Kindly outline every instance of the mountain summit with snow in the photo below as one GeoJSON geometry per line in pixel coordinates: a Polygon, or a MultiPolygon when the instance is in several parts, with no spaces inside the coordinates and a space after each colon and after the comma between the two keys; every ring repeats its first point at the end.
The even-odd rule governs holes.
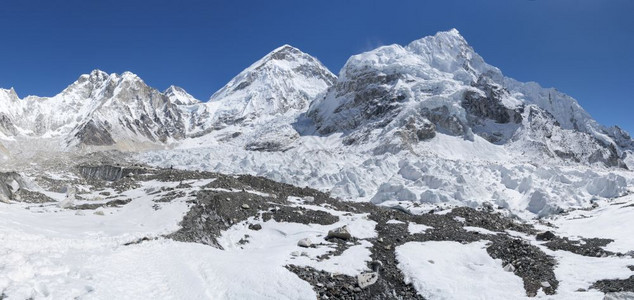
{"type": "Polygon", "coordinates": [[[120,146],[128,144],[164,143],[185,137],[182,114],[176,102],[172,102],[172,98],[148,86],[135,74],[128,72],[121,74],[108,74],[99,70],[95,70],[88,74],[82,75],[73,83],[56,96],[49,98],[31,96],[19,100],[14,93],[0,99],[6,111],[4,115],[16,129],[4,130],[4,134],[27,140],[32,139],[61,139],[60,147],[91,146],[120,146]]]}
{"type": "Polygon", "coordinates": [[[276,49],[244,70],[218,91],[212,95],[207,104],[214,113],[216,121],[231,124],[236,122],[253,121],[261,118],[270,119],[289,114],[295,116],[305,111],[313,99],[333,84],[337,78],[315,58],[289,45],[285,45],[276,49]]]}
{"type": "Polygon", "coordinates": [[[533,83],[521,83],[503,76],[500,70],[487,64],[467,43],[456,29],[414,41],[405,47],[398,45],[385,46],[350,58],[343,68],[337,82],[324,97],[315,101],[308,112],[321,133],[345,132],[349,143],[357,143],[369,140],[383,139],[388,143],[394,143],[395,151],[402,149],[399,145],[433,138],[436,132],[462,137],[467,140],[473,140],[473,134],[478,135],[492,143],[506,145],[510,148],[521,149],[529,155],[556,157],[587,163],[601,163],[609,166],[626,167],[624,160],[631,148],[622,148],[615,141],[621,137],[612,136],[613,132],[595,122],[578,104],[575,100],[553,89],[544,89],[533,83]]]}

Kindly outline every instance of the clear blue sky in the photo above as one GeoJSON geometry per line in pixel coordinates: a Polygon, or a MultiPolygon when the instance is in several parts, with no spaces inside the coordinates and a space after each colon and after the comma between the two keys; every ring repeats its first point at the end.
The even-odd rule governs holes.
{"type": "Polygon", "coordinates": [[[162,90],[174,83],[203,101],[243,69],[276,47],[289,43],[318,58],[336,74],[349,56],[386,44],[403,44],[441,30],[457,28],[474,48],[491,64],[501,68],[506,75],[522,81],[536,81],[547,87],[554,87],[573,96],[600,122],[607,125],[617,124],[634,133],[634,122],[631,117],[634,111],[634,0],[559,0],[371,1],[320,0],[316,1],[134,1],[86,1],[0,0],[0,87],[15,87],[21,97],[30,94],[49,96],[56,94],[82,74],[97,68],[110,72],[133,71],[152,86],[162,90]]]}

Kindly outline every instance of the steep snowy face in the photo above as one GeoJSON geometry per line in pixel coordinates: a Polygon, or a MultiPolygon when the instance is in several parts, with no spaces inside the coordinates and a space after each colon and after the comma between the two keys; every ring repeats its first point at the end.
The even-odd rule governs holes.
{"type": "Polygon", "coordinates": [[[496,68],[485,63],[482,57],[478,55],[455,28],[445,32],[440,32],[433,36],[429,36],[412,42],[406,47],[408,51],[417,55],[429,66],[442,72],[453,74],[453,78],[466,84],[470,84],[478,80],[479,75],[485,73],[493,74],[500,76],[501,72],[496,68]]]}
{"type": "Polygon", "coordinates": [[[336,78],[332,73],[315,58],[289,45],[284,45],[270,53],[243,71],[212,96],[207,105],[213,113],[214,122],[220,125],[246,121],[250,122],[257,118],[267,118],[281,115],[296,116],[305,111],[311,101],[335,82],[336,78]]]}
{"type": "Polygon", "coordinates": [[[176,86],[171,86],[162,93],[167,97],[172,104],[176,105],[183,119],[184,130],[187,137],[195,137],[206,134],[213,130],[211,113],[209,107],[204,103],[194,97],[181,88],[176,86]]]}
{"type": "MultiPolygon", "coordinates": [[[[72,129],[68,142],[70,144],[102,146],[112,145],[116,143],[164,143],[172,139],[179,139],[185,136],[183,111],[179,109],[177,104],[171,101],[170,95],[166,95],[148,86],[137,76],[126,71],[123,75],[114,74],[108,75],[107,79],[101,74],[80,77],[79,83],[91,82],[88,89],[76,89],[74,85],[69,88],[73,94],[78,94],[82,97],[88,97],[89,106],[80,122],[72,129]],[[92,85],[93,80],[97,83],[92,85]]],[[[187,96],[185,92],[178,96],[187,96]]]]}
{"type": "Polygon", "coordinates": [[[626,139],[616,131],[609,131],[591,118],[574,99],[553,89],[544,89],[534,83],[521,83],[503,76],[499,69],[489,65],[471,48],[456,29],[415,41],[405,47],[397,45],[386,46],[351,57],[341,71],[337,82],[321,97],[311,104],[307,114],[315,123],[318,131],[323,134],[343,131],[347,144],[358,144],[378,140],[382,141],[381,149],[375,149],[375,153],[401,151],[420,141],[432,139],[438,133],[462,137],[470,142],[476,134],[494,144],[508,145],[520,150],[525,146],[538,151],[528,154],[543,157],[555,157],[587,163],[600,163],[610,166],[625,166],[621,158],[625,152],[615,141],[616,136],[626,139]]]}
{"type": "Polygon", "coordinates": [[[14,91],[4,95],[3,104],[7,104],[2,111],[4,115],[11,119],[16,129],[12,134],[36,137],[52,137],[67,134],[74,125],[80,120],[81,116],[86,115],[98,103],[88,100],[98,97],[105,92],[102,86],[109,76],[105,73],[95,70],[89,75],[83,75],[76,81],[59,94],[51,98],[45,97],[30,96],[20,100],[14,91]]]}
{"type": "MultiPolygon", "coordinates": [[[[359,128],[373,129],[385,127],[389,124],[403,120],[399,116],[403,117],[417,111],[424,98],[425,108],[431,111],[442,107],[449,99],[458,104],[460,96],[457,92],[462,86],[460,82],[453,79],[453,74],[443,72],[432,67],[424,58],[398,45],[391,45],[351,57],[341,71],[339,79],[323,98],[314,102],[307,114],[315,121],[320,132],[327,134],[336,131],[347,131],[359,128]]],[[[453,130],[459,130],[464,126],[451,124],[453,130]]]]}
{"type": "Polygon", "coordinates": [[[0,89],[0,135],[5,137],[14,136],[17,134],[17,129],[14,124],[15,116],[19,106],[19,98],[13,88],[8,90],[6,89],[0,89]]]}
{"type": "Polygon", "coordinates": [[[164,94],[148,86],[137,76],[128,72],[121,74],[108,74],[97,69],[88,74],[83,75],[56,96],[48,98],[30,96],[20,100],[13,90],[0,90],[0,101],[3,105],[0,111],[0,133],[7,137],[20,135],[29,138],[62,138],[68,146],[86,145],[91,146],[110,146],[119,143],[134,148],[129,144],[156,143],[164,143],[172,139],[179,139],[185,136],[185,115],[187,111],[178,106],[197,102],[196,100],[181,89],[171,88],[164,94]]]}

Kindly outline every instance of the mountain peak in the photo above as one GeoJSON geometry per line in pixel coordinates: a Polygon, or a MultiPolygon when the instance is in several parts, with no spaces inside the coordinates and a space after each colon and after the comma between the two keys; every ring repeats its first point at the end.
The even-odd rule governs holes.
{"type": "Polygon", "coordinates": [[[271,51],[271,53],[288,52],[303,52],[297,48],[293,46],[288,44],[285,44],[271,51]]]}
{"type": "Polygon", "coordinates": [[[270,60],[293,60],[299,56],[308,55],[300,50],[299,49],[287,44],[277,48],[271,52],[266,56],[265,55],[265,59],[267,58],[270,60]]]}
{"type": "Polygon", "coordinates": [[[266,65],[279,65],[284,62],[300,62],[307,61],[312,62],[317,60],[308,54],[304,52],[299,49],[287,44],[279,47],[270,52],[251,66],[246,70],[253,69],[257,69],[262,67],[266,65]]]}
{"type": "Polygon", "coordinates": [[[139,78],[140,80],[140,77],[134,73],[133,73],[129,71],[126,71],[121,74],[121,77],[128,78],[136,78],[134,79],[139,78]]]}
{"type": "Polygon", "coordinates": [[[196,104],[201,102],[195,98],[183,89],[183,88],[173,85],[169,86],[163,93],[165,95],[169,98],[172,103],[179,105],[191,105],[196,104]]]}
{"type": "Polygon", "coordinates": [[[180,87],[173,85],[171,85],[162,93],[167,94],[174,94],[180,92],[185,92],[183,91],[185,90],[180,87]]]}
{"type": "Polygon", "coordinates": [[[76,82],[70,85],[67,89],[70,88],[87,83],[87,82],[92,84],[93,86],[97,86],[101,84],[107,80],[110,76],[109,74],[103,71],[98,69],[93,69],[90,73],[86,74],[82,74],[77,80],[76,82]]]}
{"type": "Polygon", "coordinates": [[[88,74],[91,76],[108,76],[108,73],[103,71],[99,69],[94,69],[88,74]]]}
{"type": "Polygon", "coordinates": [[[432,36],[428,36],[414,41],[405,47],[407,50],[417,55],[425,61],[432,67],[443,72],[449,73],[453,73],[456,79],[466,82],[475,82],[480,74],[487,72],[500,73],[498,69],[485,63],[484,59],[478,55],[456,28],[451,30],[439,32],[432,36]]]}
{"type": "Polygon", "coordinates": [[[7,95],[9,98],[14,99],[19,99],[19,98],[14,88],[12,86],[10,89],[6,89],[0,88],[0,93],[7,95]]]}
{"type": "MultiPolygon", "coordinates": [[[[87,76],[88,78],[100,81],[105,81],[109,76],[109,74],[103,71],[98,69],[93,69],[87,76]]],[[[87,75],[83,75],[81,76],[85,76],[87,75]]]]}
{"type": "Polygon", "coordinates": [[[129,71],[126,71],[121,74],[113,73],[110,74],[104,71],[98,69],[94,69],[88,74],[84,74],[79,77],[78,82],[82,83],[86,81],[89,81],[94,84],[96,83],[100,83],[104,82],[110,78],[128,80],[136,81],[141,80],[139,76],[129,71]]]}
{"type": "MultiPolygon", "coordinates": [[[[454,52],[453,49],[460,48],[471,48],[465,38],[461,35],[457,29],[454,28],[447,31],[441,31],[432,36],[427,36],[412,42],[406,47],[419,54],[424,53],[429,53],[429,50],[434,49],[439,52],[443,51],[447,51],[454,52]]],[[[471,49],[472,53],[474,51],[471,49]]]]}
{"type": "Polygon", "coordinates": [[[440,31],[436,33],[436,36],[449,36],[457,38],[464,40],[464,38],[456,28],[452,28],[452,29],[445,31],[440,31]]]}
{"type": "Polygon", "coordinates": [[[315,58],[290,45],[283,45],[269,53],[236,76],[226,85],[211,97],[209,105],[217,107],[219,118],[224,120],[235,119],[249,119],[264,115],[270,116],[280,114],[284,114],[289,111],[296,113],[307,107],[310,102],[320,93],[324,91],[335,82],[336,76],[332,73],[315,58]]]}

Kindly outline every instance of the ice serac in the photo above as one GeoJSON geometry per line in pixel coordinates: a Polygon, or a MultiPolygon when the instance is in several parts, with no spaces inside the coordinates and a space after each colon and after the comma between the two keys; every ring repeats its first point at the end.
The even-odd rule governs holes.
{"type": "Polygon", "coordinates": [[[326,93],[311,104],[307,114],[315,123],[317,130],[323,134],[342,132],[348,145],[380,140],[382,144],[375,149],[375,153],[396,152],[411,148],[413,144],[434,138],[437,133],[461,137],[467,142],[473,141],[475,134],[492,143],[527,152],[530,156],[547,157],[591,164],[597,163],[612,167],[626,167],[624,160],[631,148],[628,137],[619,130],[606,128],[597,122],[572,98],[554,89],[545,89],[534,83],[522,83],[504,76],[499,69],[486,63],[456,30],[451,30],[414,41],[407,46],[389,45],[351,57],[342,69],[337,81],[326,93]]]}
{"type": "Polygon", "coordinates": [[[311,101],[335,82],[336,78],[332,73],[315,58],[289,45],[285,45],[276,49],[240,73],[210,98],[208,105],[213,113],[214,122],[221,126],[244,122],[251,122],[258,118],[270,119],[283,115],[295,116],[305,111],[311,101]]]}

